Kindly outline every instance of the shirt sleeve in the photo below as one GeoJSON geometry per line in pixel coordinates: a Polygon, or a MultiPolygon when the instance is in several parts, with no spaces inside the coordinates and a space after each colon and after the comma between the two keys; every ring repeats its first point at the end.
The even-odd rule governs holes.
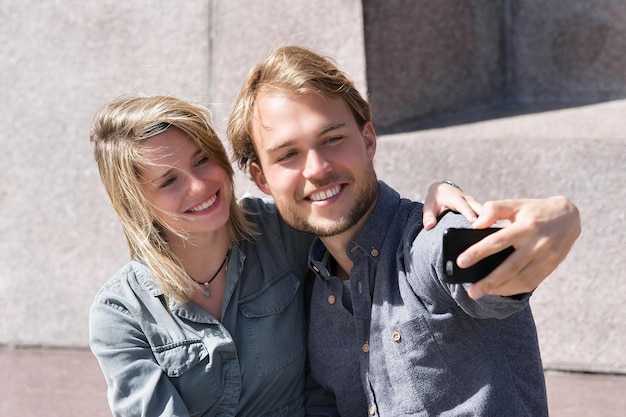
{"type": "Polygon", "coordinates": [[[109,405],[114,416],[130,417],[135,416],[179,416],[184,417],[190,415],[181,397],[154,357],[152,350],[138,324],[122,305],[104,302],[97,299],[92,306],[89,319],[90,335],[90,347],[100,364],[108,386],[107,393],[109,405]]]}

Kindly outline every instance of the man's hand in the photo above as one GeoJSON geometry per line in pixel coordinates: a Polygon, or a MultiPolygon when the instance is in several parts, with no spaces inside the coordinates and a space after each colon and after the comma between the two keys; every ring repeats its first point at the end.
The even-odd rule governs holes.
{"type": "Polygon", "coordinates": [[[567,197],[558,196],[545,199],[502,200],[485,203],[478,219],[473,222],[473,228],[480,229],[489,227],[499,220],[506,220],[504,227],[499,231],[488,236],[465,251],[457,258],[457,264],[462,268],[468,267],[480,260],[509,246],[514,246],[516,250],[497,268],[485,278],[470,287],[468,291],[470,297],[477,299],[486,294],[507,296],[531,292],[556,269],[559,264],[563,261],[581,232],[580,214],[577,208],[567,197]]]}
{"type": "Polygon", "coordinates": [[[460,213],[471,223],[475,221],[482,210],[482,205],[472,197],[466,194],[459,188],[444,182],[432,183],[429,188],[423,209],[423,224],[426,231],[431,229],[437,224],[437,218],[448,210],[460,213]]]}

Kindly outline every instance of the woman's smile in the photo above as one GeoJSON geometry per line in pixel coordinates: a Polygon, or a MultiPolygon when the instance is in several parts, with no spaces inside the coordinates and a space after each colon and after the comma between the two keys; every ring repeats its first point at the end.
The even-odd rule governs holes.
{"type": "Polygon", "coordinates": [[[218,198],[217,193],[212,195],[209,199],[202,203],[186,211],[186,213],[193,214],[200,213],[198,212],[204,211],[209,208],[212,207],[217,200],[217,198],[218,198]]]}

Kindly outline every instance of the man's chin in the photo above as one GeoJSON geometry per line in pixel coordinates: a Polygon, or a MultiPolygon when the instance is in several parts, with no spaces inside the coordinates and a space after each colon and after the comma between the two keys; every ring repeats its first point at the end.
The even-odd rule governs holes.
{"type": "Polygon", "coordinates": [[[345,217],[335,220],[310,222],[306,221],[300,221],[291,227],[301,231],[313,234],[319,237],[330,237],[338,235],[350,229],[353,225],[348,222],[345,217]]]}

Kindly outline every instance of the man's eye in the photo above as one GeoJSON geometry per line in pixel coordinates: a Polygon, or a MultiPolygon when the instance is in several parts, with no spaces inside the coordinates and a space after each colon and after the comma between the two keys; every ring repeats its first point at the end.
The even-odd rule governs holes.
{"type": "Polygon", "coordinates": [[[295,152],[288,152],[277,159],[278,162],[285,162],[293,158],[296,154],[295,152]]]}
{"type": "Polygon", "coordinates": [[[339,141],[343,139],[343,137],[341,136],[334,136],[327,139],[328,144],[329,143],[334,143],[339,141]]]}

